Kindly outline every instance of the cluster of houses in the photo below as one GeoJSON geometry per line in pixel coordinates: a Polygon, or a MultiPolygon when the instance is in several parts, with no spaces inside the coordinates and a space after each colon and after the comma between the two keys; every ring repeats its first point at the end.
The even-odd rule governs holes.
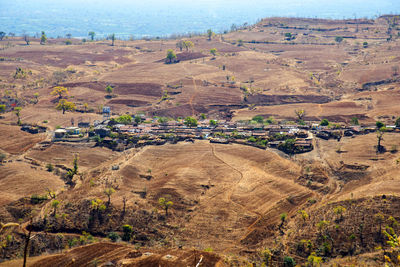
{"type": "MultiPolygon", "coordinates": [[[[242,122],[220,121],[216,124],[209,120],[200,120],[196,126],[192,127],[185,125],[184,121],[178,121],[174,120],[159,122],[157,118],[149,119],[143,118],[143,122],[138,124],[134,122],[127,124],[120,124],[115,120],[94,121],[93,125],[86,122],[81,122],[76,126],[55,129],[53,141],[62,141],[76,139],[83,139],[87,140],[92,137],[97,137],[104,145],[111,144],[113,149],[118,145],[126,147],[128,145],[132,146],[151,145],[155,144],[158,145],[166,143],[168,141],[192,141],[195,139],[207,139],[214,143],[238,143],[263,148],[267,147],[280,148],[286,141],[290,139],[296,153],[312,151],[313,147],[313,136],[327,140],[332,138],[339,140],[344,136],[352,136],[360,134],[364,134],[376,131],[376,127],[346,126],[338,126],[332,128],[318,124],[299,125],[297,124],[272,124],[268,125],[251,123],[247,121],[242,122]]],[[[396,130],[395,127],[388,126],[388,130],[396,130]]]]}
{"type": "MultiPolygon", "coordinates": [[[[128,125],[115,123],[111,120],[101,121],[94,121],[93,130],[89,132],[89,136],[97,136],[103,139],[107,143],[111,143],[111,136],[118,133],[118,139],[154,140],[150,144],[163,144],[162,140],[170,140],[172,136],[177,141],[200,139],[208,139],[212,142],[217,143],[228,143],[232,142],[251,145],[264,148],[268,145],[272,147],[276,147],[285,142],[286,139],[291,138],[295,139],[295,146],[300,147],[304,150],[309,151],[313,149],[312,141],[314,136],[309,132],[307,127],[296,125],[276,125],[250,124],[246,122],[237,122],[219,121],[217,125],[212,125],[209,120],[201,120],[196,127],[189,127],[182,121],[168,121],[160,123],[154,120],[139,124],[133,123],[128,125]]],[[[149,144],[149,142],[137,142],[142,143],[149,144]]]]}

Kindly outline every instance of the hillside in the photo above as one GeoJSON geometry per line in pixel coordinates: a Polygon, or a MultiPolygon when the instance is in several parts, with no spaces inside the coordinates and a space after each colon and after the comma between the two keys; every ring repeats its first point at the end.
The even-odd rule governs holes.
{"type": "Polygon", "coordinates": [[[20,36],[0,40],[0,103],[6,108],[0,119],[2,162],[0,166],[0,222],[20,224],[0,229],[0,266],[20,266],[26,237],[31,232],[28,266],[148,266],[195,266],[202,259],[199,266],[244,266],[248,264],[274,266],[291,266],[291,259],[305,266],[333,265],[392,266],[399,264],[399,161],[400,130],[394,126],[400,114],[400,22],[398,16],[382,16],[376,19],[334,20],[290,18],[268,18],[255,25],[220,35],[187,37],[195,45],[187,51],[176,47],[178,40],[167,39],[116,41],[114,47],[109,40],[89,41],[75,39],[67,46],[64,39],[51,39],[43,46],[34,38],[27,46],[20,36]],[[71,137],[57,138],[54,132],[84,122],[91,125],[71,137]],[[74,110],[63,112],[55,108],[60,100],[72,101],[76,106],[74,110]],[[306,143],[311,149],[290,151],[283,148],[293,139],[293,147],[306,143]],[[107,106],[111,109],[112,123],[103,122],[102,109],[107,106]],[[166,64],[166,52],[170,48],[177,54],[176,62],[166,64]],[[51,93],[58,86],[65,87],[69,93],[59,97],[51,93]],[[199,125],[187,127],[184,117],[198,118],[199,125]],[[22,125],[44,131],[32,133],[20,130],[22,125]],[[121,124],[121,115],[129,115],[133,121],[121,124]],[[384,129],[376,126],[377,120],[388,126],[384,129]],[[330,122],[326,127],[319,125],[324,118],[330,122]],[[109,132],[100,138],[98,129],[109,132]],[[303,110],[305,114],[300,118],[294,113],[303,110]],[[376,143],[382,133],[381,148],[376,143]],[[106,86],[112,86],[112,92],[106,92],[106,86]],[[323,138],[327,131],[331,138],[323,138]]]}

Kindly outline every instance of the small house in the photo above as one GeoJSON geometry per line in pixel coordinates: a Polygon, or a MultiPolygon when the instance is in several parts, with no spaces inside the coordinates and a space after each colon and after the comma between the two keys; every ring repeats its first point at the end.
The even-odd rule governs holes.
{"type": "Polygon", "coordinates": [[[56,129],[54,133],[55,138],[61,138],[65,137],[65,136],[67,132],[65,129],[56,129]]]}
{"type": "Polygon", "coordinates": [[[81,130],[79,127],[68,127],[64,129],[66,130],[66,132],[70,135],[79,135],[81,130]]]}
{"type": "Polygon", "coordinates": [[[78,125],[79,128],[89,128],[90,126],[90,122],[79,122],[78,125]]]}
{"type": "Polygon", "coordinates": [[[97,125],[99,126],[96,126],[94,130],[96,135],[98,135],[102,138],[106,137],[106,136],[110,135],[111,131],[110,129],[102,125],[97,125]]]}
{"type": "Polygon", "coordinates": [[[267,132],[263,130],[256,130],[252,131],[252,136],[256,137],[263,138],[267,137],[267,132]]]}

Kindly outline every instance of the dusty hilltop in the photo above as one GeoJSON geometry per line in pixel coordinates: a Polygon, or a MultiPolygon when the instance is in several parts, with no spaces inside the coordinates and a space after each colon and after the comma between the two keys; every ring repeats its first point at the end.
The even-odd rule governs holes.
{"type": "Polygon", "coordinates": [[[246,266],[381,266],[399,266],[400,174],[398,146],[400,142],[400,16],[388,15],[374,19],[334,20],[290,18],[268,18],[255,25],[242,27],[232,32],[202,36],[188,36],[182,39],[114,40],[42,39],[31,37],[4,37],[0,42],[0,256],[0,266],[21,266],[25,255],[29,266],[246,266]]]}

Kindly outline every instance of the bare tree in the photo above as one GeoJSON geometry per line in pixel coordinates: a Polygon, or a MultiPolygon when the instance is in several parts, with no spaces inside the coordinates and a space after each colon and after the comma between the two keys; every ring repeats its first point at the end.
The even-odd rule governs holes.
{"type": "Polygon", "coordinates": [[[25,41],[27,46],[28,45],[30,44],[30,38],[29,34],[28,34],[24,32],[22,36],[24,41],[25,41]]]}
{"type": "Polygon", "coordinates": [[[304,118],[306,114],[306,111],[303,109],[298,109],[300,110],[296,110],[294,111],[297,117],[298,117],[298,121],[302,121],[304,118]]]}
{"type": "Polygon", "coordinates": [[[397,76],[399,72],[399,66],[395,65],[397,66],[392,66],[392,68],[393,74],[391,75],[396,76],[397,76]]]}
{"type": "Polygon", "coordinates": [[[383,136],[385,132],[384,131],[383,129],[378,129],[377,132],[377,153],[381,153],[383,150],[383,146],[382,148],[381,141],[383,140],[383,136]]]}

